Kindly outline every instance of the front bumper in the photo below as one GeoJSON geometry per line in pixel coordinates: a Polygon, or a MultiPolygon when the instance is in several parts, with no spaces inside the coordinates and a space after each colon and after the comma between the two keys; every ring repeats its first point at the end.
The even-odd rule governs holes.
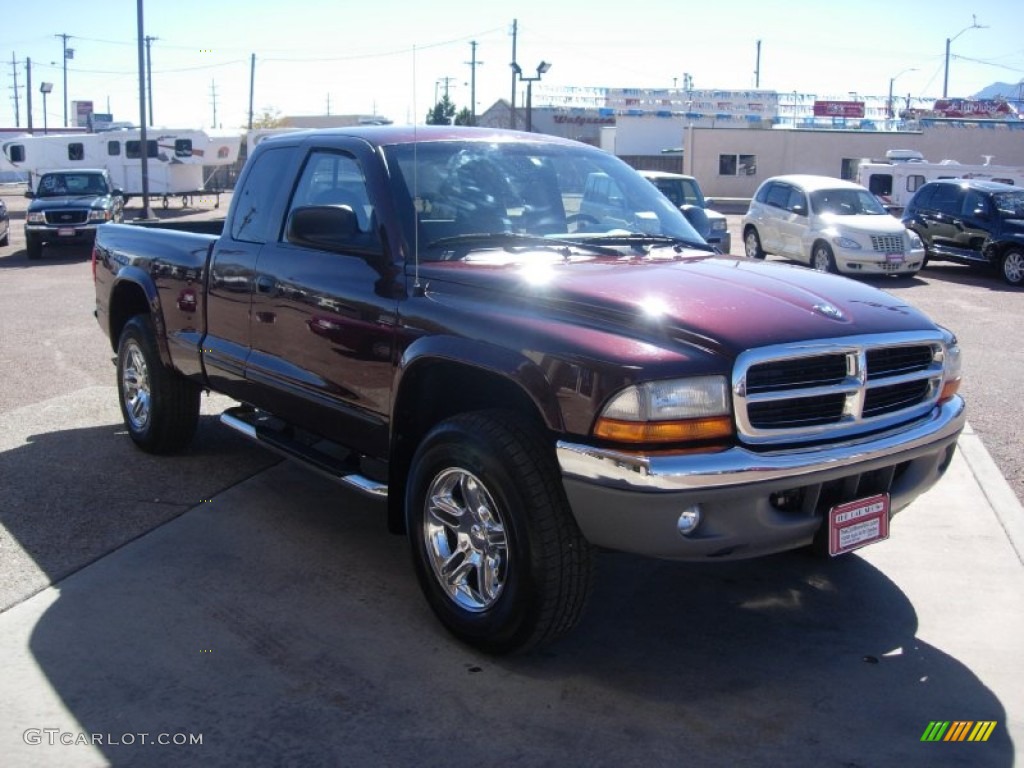
{"type": "Polygon", "coordinates": [[[78,224],[66,226],[60,226],[37,224],[25,224],[25,238],[52,244],[66,243],[75,244],[92,243],[95,238],[97,228],[102,222],[91,222],[87,224],[78,224]]]}
{"type": "Polygon", "coordinates": [[[716,453],[680,455],[647,455],[618,452],[560,440],[557,454],[569,503],[583,534],[594,545],[656,557],[684,560],[745,559],[810,545],[822,524],[826,510],[836,504],[882,492],[889,493],[891,513],[902,509],[941,478],[950,462],[965,421],[963,399],[955,397],[935,410],[924,420],[869,438],[814,448],[759,453],[740,446],[716,453]],[[681,512],[699,504],[702,522],[686,536],[676,526],[681,512]]]}
{"type": "Polygon", "coordinates": [[[890,260],[886,254],[867,250],[834,248],[834,255],[838,271],[845,274],[913,274],[919,271],[923,266],[925,258],[925,253],[923,249],[914,249],[904,254],[902,259],[898,261],[890,260]]]}

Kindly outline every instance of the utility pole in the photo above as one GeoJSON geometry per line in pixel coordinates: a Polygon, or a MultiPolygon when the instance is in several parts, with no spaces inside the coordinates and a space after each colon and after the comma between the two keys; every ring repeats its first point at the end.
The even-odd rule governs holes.
{"type": "Polygon", "coordinates": [[[26,57],[26,98],[27,120],[27,130],[31,135],[33,132],[32,101],[31,58],[26,57]]]}
{"type": "Polygon", "coordinates": [[[150,220],[155,218],[151,209],[149,199],[148,142],[146,120],[146,73],[144,63],[144,17],[143,0],[137,0],[137,59],[139,88],[138,92],[139,104],[139,111],[140,165],[142,193],[142,203],[138,219],[143,220],[150,220]]]}
{"type": "Polygon", "coordinates": [[[512,59],[511,64],[512,72],[512,76],[510,118],[510,128],[516,129],[516,100],[517,78],[520,71],[517,62],[517,19],[514,19],[512,30],[512,59]]]}
{"type": "Polygon", "coordinates": [[[217,94],[215,81],[211,81],[211,99],[213,115],[212,129],[217,127],[217,94]]]}
{"type": "Polygon", "coordinates": [[[151,36],[144,37],[146,49],[146,64],[148,92],[149,125],[153,126],[154,122],[153,113],[153,89],[151,63],[151,43],[159,38],[151,36]]]}
{"type": "Polygon", "coordinates": [[[471,105],[470,109],[471,117],[471,125],[476,126],[476,100],[475,96],[476,78],[476,67],[485,63],[476,59],[476,55],[477,41],[471,41],[472,58],[469,63],[471,68],[471,105]]]}
{"type": "Polygon", "coordinates": [[[251,132],[253,125],[253,106],[254,84],[255,60],[255,53],[251,54],[250,79],[249,104],[249,111],[248,128],[251,132]]]}
{"type": "Polygon", "coordinates": [[[756,58],[754,76],[755,74],[755,88],[760,88],[760,70],[761,48],[761,40],[756,40],[756,58]]]}
{"type": "Polygon", "coordinates": [[[17,70],[17,63],[14,52],[12,52],[12,59],[11,63],[12,69],[15,113],[15,127],[20,127],[19,95],[18,91],[17,70]]]}
{"type": "Polygon", "coordinates": [[[63,91],[64,113],[64,127],[68,127],[68,105],[67,82],[67,60],[74,57],[74,50],[67,48],[67,41],[73,36],[62,33],[54,36],[62,38],[63,48],[63,91]]]}

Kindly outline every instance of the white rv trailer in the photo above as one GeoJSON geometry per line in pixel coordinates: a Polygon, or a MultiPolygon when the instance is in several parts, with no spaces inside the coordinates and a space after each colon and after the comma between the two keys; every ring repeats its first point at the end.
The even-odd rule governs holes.
{"type": "Polygon", "coordinates": [[[1024,187],[1024,167],[1004,166],[991,164],[991,156],[984,156],[985,162],[981,164],[962,164],[955,161],[927,162],[921,153],[914,150],[888,150],[885,160],[862,160],[858,166],[857,183],[865,187],[879,198],[891,213],[900,214],[916,191],[928,181],[955,178],[990,180],[1024,187]]]}
{"type": "MultiPolygon", "coordinates": [[[[81,168],[106,168],[110,174],[113,184],[128,196],[142,195],[140,130],[136,129],[123,129],[98,133],[32,135],[13,138],[1,143],[4,165],[29,174],[29,185],[34,185],[37,176],[48,171],[81,168]]],[[[166,208],[171,197],[180,197],[183,205],[189,204],[190,198],[197,195],[215,195],[219,206],[219,189],[210,189],[203,168],[228,165],[237,161],[241,140],[241,134],[211,134],[197,130],[147,129],[147,169],[150,195],[163,199],[166,208]]]]}

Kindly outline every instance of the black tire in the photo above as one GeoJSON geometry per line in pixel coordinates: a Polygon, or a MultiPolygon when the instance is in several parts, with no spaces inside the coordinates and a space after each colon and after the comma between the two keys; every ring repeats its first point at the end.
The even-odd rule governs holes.
{"type": "Polygon", "coordinates": [[[153,454],[165,454],[180,451],[190,443],[196,430],[200,408],[200,387],[164,366],[158,354],[152,320],[149,315],[137,315],[126,324],[119,339],[117,361],[117,382],[120,405],[124,422],[131,438],[142,449],[153,454]]]}
{"type": "Polygon", "coordinates": [[[0,247],[3,247],[9,245],[9,230],[0,238],[0,247]]]}
{"type": "Polygon", "coordinates": [[[763,248],[757,231],[753,226],[749,226],[744,232],[744,251],[747,258],[754,259],[765,259],[766,253],[763,248]]]}
{"type": "Polygon", "coordinates": [[[41,258],[43,245],[41,241],[34,237],[26,236],[26,257],[30,260],[38,260],[41,258]]]}
{"type": "Polygon", "coordinates": [[[1003,253],[999,261],[1000,267],[1000,272],[1005,282],[1012,286],[1019,287],[1024,285],[1024,251],[1017,248],[1010,248],[1003,253]]]}
{"type": "Polygon", "coordinates": [[[491,654],[522,652],[548,643],[575,627],[583,612],[593,583],[593,553],[568,508],[550,445],[515,415],[500,411],[483,411],[454,416],[433,428],[415,452],[406,493],[405,510],[415,571],[427,601],[444,626],[461,641],[491,654]],[[447,579],[441,572],[453,565],[447,579]]]}
{"type": "Polygon", "coordinates": [[[811,267],[818,271],[833,274],[839,274],[831,247],[825,242],[819,241],[814,244],[811,255],[811,267]]]}

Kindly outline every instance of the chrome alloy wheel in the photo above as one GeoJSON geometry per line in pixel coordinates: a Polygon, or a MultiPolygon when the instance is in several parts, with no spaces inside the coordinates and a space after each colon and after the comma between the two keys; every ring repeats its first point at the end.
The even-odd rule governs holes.
{"type": "Polygon", "coordinates": [[[491,608],[501,596],[508,574],[508,544],[502,518],[490,493],[476,476],[462,468],[451,468],[438,473],[431,483],[426,495],[426,508],[423,523],[423,534],[428,558],[437,581],[449,598],[461,608],[470,612],[479,613],[491,608]]]}
{"type": "Polygon", "coordinates": [[[125,412],[135,430],[144,430],[149,421],[151,413],[151,389],[148,369],[142,349],[135,340],[131,339],[126,343],[124,351],[124,363],[122,369],[122,396],[124,400],[125,412]]]}
{"type": "Polygon", "coordinates": [[[1012,251],[1004,257],[1002,266],[1004,278],[1006,282],[1012,285],[1020,285],[1024,280],[1024,253],[1017,251],[1012,251]]]}

